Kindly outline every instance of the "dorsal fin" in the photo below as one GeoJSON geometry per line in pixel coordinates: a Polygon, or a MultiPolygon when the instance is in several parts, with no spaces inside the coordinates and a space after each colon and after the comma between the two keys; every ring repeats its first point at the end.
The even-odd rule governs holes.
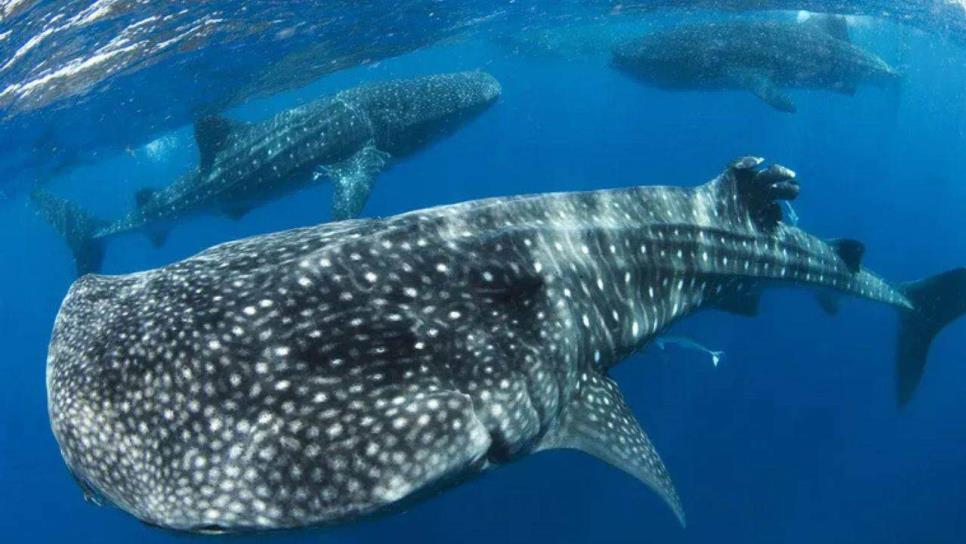
{"type": "Polygon", "coordinates": [[[840,309],[840,294],[827,290],[821,290],[816,295],[816,299],[820,307],[827,315],[834,316],[838,314],[840,309]]]}
{"type": "Polygon", "coordinates": [[[143,188],[138,190],[135,194],[135,203],[137,208],[140,209],[144,207],[148,203],[152,200],[157,192],[157,190],[153,188],[143,188]]]}
{"type": "Polygon", "coordinates": [[[242,124],[217,115],[210,115],[199,119],[195,124],[195,138],[199,149],[200,159],[200,168],[203,172],[208,170],[213,163],[216,155],[225,148],[231,134],[240,128],[242,124]]]}
{"type": "Polygon", "coordinates": [[[252,210],[252,206],[244,204],[239,204],[231,204],[223,206],[223,211],[231,220],[239,220],[252,210]]]}
{"type": "Polygon", "coordinates": [[[812,16],[803,23],[818,31],[826,33],[836,39],[847,42],[851,42],[848,27],[848,23],[845,17],[838,15],[819,14],[812,16]]]}
{"type": "Polygon", "coordinates": [[[859,272],[861,268],[861,264],[865,249],[863,244],[859,241],[848,239],[834,239],[827,242],[845,263],[851,273],[855,273],[859,272]]]}
{"type": "Polygon", "coordinates": [[[718,298],[710,303],[711,307],[726,312],[741,316],[750,317],[754,317],[758,315],[760,302],[760,294],[756,292],[736,293],[718,298]]]}

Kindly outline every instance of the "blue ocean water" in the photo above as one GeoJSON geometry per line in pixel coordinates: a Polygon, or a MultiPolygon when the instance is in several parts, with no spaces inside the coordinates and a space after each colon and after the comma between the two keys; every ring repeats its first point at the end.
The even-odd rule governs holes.
{"type": "MultiPolygon", "coordinates": [[[[546,452],[531,456],[392,515],[339,528],[221,537],[225,541],[330,542],[434,541],[447,542],[783,542],[954,543],[966,541],[966,460],[966,367],[963,362],[966,320],[954,324],[934,343],[926,376],[912,404],[897,409],[893,386],[894,311],[871,303],[850,300],[836,317],[825,316],[806,291],[780,290],[766,293],[760,316],[749,320],[711,311],[689,319],[673,328],[729,355],[717,369],[695,351],[648,349],[621,364],[613,374],[669,468],[689,516],[684,530],[657,497],[635,480],[587,456],[571,452],[546,452]]],[[[853,28],[854,40],[902,69],[904,80],[899,93],[863,87],[854,97],[824,92],[792,92],[800,112],[791,116],[775,112],[746,92],[670,92],[645,87],[610,68],[599,55],[530,55],[486,37],[447,40],[429,48],[329,74],[302,87],[245,102],[228,111],[233,118],[253,120],[362,82],[464,69],[484,69],[499,79],[504,89],[499,103],[461,130],[382,174],[364,214],[385,216],[419,208],[491,196],[655,184],[694,185],[710,179],[733,157],[754,153],[796,169],[803,193],[795,205],[802,227],[821,236],[855,238],[867,244],[866,265],[891,280],[909,280],[965,264],[966,255],[966,188],[958,179],[966,169],[966,49],[951,39],[865,19],[853,28]]],[[[29,206],[23,192],[11,188],[0,205],[0,334],[5,362],[0,396],[0,540],[8,542],[168,542],[212,539],[151,529],[117,509],[88,504],[65,468],[48,424],[43,366],[53,318],[75,274],[66,245],[29,206]]],[[[161,266],[223,241],[327,221],[332,187],[322,184],[261,206],[239,221],[207,216],[179,222],[163,248],[154,249],[144,236],[127,235],[110,242],[103,271],[121,273],[161,266]]],[[[151,148],[109,153],[45,180],[46,187],[111,218],[129,209],[136,189],[164,185],[198,161],[189,125],[159,134],[151,148]]],[[[91,122],[84,137],[97,141],[98,122],[91,122]]],[[[0,150],[21,145],[9,133],[0,150]]],[[[38,118],[57,122],[56,110],[38,118]]]]}

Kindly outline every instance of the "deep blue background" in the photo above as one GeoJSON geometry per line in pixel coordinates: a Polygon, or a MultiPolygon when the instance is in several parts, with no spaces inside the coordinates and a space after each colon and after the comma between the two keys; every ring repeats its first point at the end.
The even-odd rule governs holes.
{"type": "MultiPolygon", "coordinates": [[[[718,370],[695,352],[650,350],[625,362],[614,374],[666,462],[686,507],[690,526],[683,531],[656,497],[634,480],[590,458],[574,452],[543,453],[495,471],[400,514],[343,528],[224,539],[228,541],[329,542],[437,541],[444,542],[966,542],[966,319],[949,328],[934,345],[926,377],[913,404],[901,411],[895,407],[891,361],[896,317],[890,309],[865,302],[849,302],[837,318],[825,317],[805,291],[777,291],[766,295],[761,316],[753,321],[716,313],[700,314],[675,328],[729,354],[718,370]]],[[[504,84],[501,102],[465,129],[381,175],[366,214],[381,215],[486,196],[648,184],[696,184],[713,177],[730,158],[756,153],[797,170],[804,190],[796,206],[804,228],[820,235],[861,239],[868,247],[866,265],[888,278],[905,281],[966,263],[966,53],[934,37],[908,32],[881,35],[873,28],[858,28],[857,39],[900,66],[907,76],[900,93],[863,88],[853,97],[820,92],[794,93],[800,114],[779,114],[745,93],[670,93],[646,88],[610,70],[603,59],[535,59],[514,56],[498,46],[460,43],[333,75],[300,91],[247,105],[231,115],[249,120],[365,80],[478,68],[490,71],[504,84]]],[[[52,321],[74,273],[65,244],[20,198],[0,205],[0,340],[3,372],[0,381],[0,542],[173,542],[203,539],[150,529],[121,511],[86,504],[64,467],[47,422],[43,364],[52,321]]],[[[144,236],[124,236],[110,242],[104,271],[118,273],[158,266],[225,240],[324,221],[329,213],[330,187],[322,185],[265,205],[236,223],[222,217],[198,217],[177,225],[163,250],[154,250],[144,236]]],[[[176,146],[161,163],[136,152],[80,169],[56,181],[50,188],[108,217],[129,208],[137,187],[164,185],[197,161],[189,127],[174,133],[176,146]]]]}

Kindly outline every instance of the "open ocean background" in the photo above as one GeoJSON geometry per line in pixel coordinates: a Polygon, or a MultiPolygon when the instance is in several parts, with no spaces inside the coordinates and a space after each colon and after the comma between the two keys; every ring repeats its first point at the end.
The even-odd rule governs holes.
{"type": "MultiPolygon", "coordinates": [[[[144,125],[138,114],[156,123],[151,100],[175,123],[178,105],[206,65],[217,71],[219,55],[200,46],[90,88],[87,101],[72,97],[14,115],[11,104],[0,137],[0,163],[21,154],[0,188],[0,542],[236,542],[605,542],[966,543],[966,320],[953,324],[934,343],[925,379],[912,403],[901,411],[895,405],[892,362],[896,318],[891,308],[849,300],[838,317],[827,317],[806,291],[767,291],[759,318],[744,319],[716,312],[703,313],[674,328],[728,354],[716,370],[701,353],[649,348],[616,368],[615,377],[668,466],[689,517],[684,530],[655,495],[629,476],[577,452],[540,453],[390,516],[341,528],[225,537],[186,536],[147,527],[123,512],[86,503],[62,461],[47,419],[44,367],[52,321],[75,273],[66,244],[27,204],[26,189],[38,183],[108,218],[127,212],[138,188],[163,186],[197,163],[190,123],[144,125]],[[68,122],[76,155],[107,141],[97,156],[48,172],[33,135],[68,122]],[[138,113],[110,101],[144,89],[138,113]]],[[[488,196],[657,184],[694,185],[714,177],[731,158],[754,153],[797,170],[803,191],[795,205],[802,227],[821,236],[855,238],[867,244],[866,265],[890,280],[911,280],[966,263],[966,41],[864,17],[852,26],[853,41],[898,67],[905,77],[897,93],[863,86],[856,95],[792,91],[799,113],[779,114],[746,92],[667,92],[643,86],[609,67],[606,54],[576,48],[536,53],[502,38],[501,19],[487,22],[486,32],[431,37],[425,47],[358,62],[280,92],[262,93],[230,106],[227,116],[253,121],[361,82],[479,68],[494,74],[504,87],[500,102],[458,132],[381,174],[364,214],[375,217],[488,196]]],[[[223,241],[327,221],[332,187],[322,184],[261,206],[239,221],[207,215],[179,223],[159,250],[142,235],[123,236],[109,242],[103,271],[121,273],[165,265],[223,241]]],[[[265,70],[275,62],[272,43],[250,42],[244,51],[265,70]]],[[[652,23],[644,16],[593,21],[625,31],[652,23]]],[[[0,23],[0,33],[17,30],[29,11],[0,23]]]]}

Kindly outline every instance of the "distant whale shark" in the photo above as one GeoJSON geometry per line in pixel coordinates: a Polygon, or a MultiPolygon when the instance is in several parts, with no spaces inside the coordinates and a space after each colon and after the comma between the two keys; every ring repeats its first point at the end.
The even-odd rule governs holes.
{"type": "Polygon", "coordinates": [[[323,174],[334,183],[333,217],[340,220],[357,216],[368,199],[376,175],[385,168],[389,160],[412,154],[442,135],[451,133],[496,101],[501,92],[500,84],[485,72],[463,72],[362,85],[284,112],[258,124],[239,123],[220,117],[208,117],[195,124],[195,134],[200,153],[200,167],[161,190],[145,189],[137,192],[135,209],[124,218],[110,223],[94,218],[72,203],[38,189],[31,197],[43,216],[66,238],[74,255],[78,275],[99,270],[102,259],[102,239],[121,233],[144,230],[156,245],[162,245],[172,222],[196,213],[222,213],[237,219],[257,205],[306,186],[323,174]]]}
{"type": "MultiPolygon", "coordinates": [[[[0,140],[12,143],[0,158],[0,175],[12,196],[32,184],[93,161],[144,145],[166,132],[191,122],[199,112],[212,112],[233,107],[252,99],[291,89],[329,73],[400,55],[462,34],[490,36],[509,20],[530,28],[536,21],[533,2],[502,3],[498,9],[486,2],[461,2],[458,8],[426,18],[421,10],[408,10],[395,17],[362,17],[368,3],[353,3],[366,27],[326,27],[318,37],[309,28],[308,43],[277,39],[270,48],[259,41],[216,44],[208,40],[193,42],[184,50],[170,36],[192,31],[193,24],[232,25],[259,20],[265,13],[253,8],[241,19],[229,18],[217,24],[208,20],[207,4],[189,3],[171,19],[159,10],[162,4],[137,4],[136,12],[147,18],[153,13],[162,17],[157,23],[129,29],[125,18],[87,17],[82,3],[28,2],[32,8],[6,19],[10,36],[0,40],[0,56],[11,60],[20,48],[32,47],[31,54],[22,56],[12,71],[2,73],[3,100],[13,100],[11,114],[0,126],[0,140]],[[226,47],[239,59],[222,59],[226,47]],[[99,130],[89,131],[91,119],[97,117],[99,130]],[[339,40],[346,32],[356,36],[356,40],[339,40]],[[143,38],[130,42],[132,29],[143,38]],[[104,52],[124,52],[108,60],[104,52]],[[171,53],[171,62],[154,62],[171,53]],[[76,51],[79,40],[89,46],[76,51]],[[384,34],[392,39],[377,39],[384,34]]],[[[582,0],[578,3],[595,19],[618,21],[612,14],[631,14],[661,9],[691,14],[698,10],[753,12],[767,10],[793,10],[860,15],[914,27],[961,45],[966,44],[966,12],[960,0],[672,0],[582,0]]],[[[273,11],[270,25],[278,30],[296,28],[314,8],[317,19],[331,16],[332,5],[325,3],[292,10],[273,11]]],[[[575,24],[574,2],[539,2],[541,28],[560,22],[569,27],[575,24]]],[[[236,32],[213,32],[212,39],[219,35],[232,41],[240,37],[236,32]]],[[[439,2],[422,0],[428,10],[439,2]]],[[[249,24],[249,31],[262,26],[249,24]]]]}
{"type": "Polygon", "coordinates": [[[844,18],[835,17],[817,17],[805,22],[745,21],[741,20],[688,25],[657,32],[619,44],[613,49],[613,64],[620,70],[657,87],[671,89],[723,90],[728,89],[747,90],[774,108],[784,112],[796,112],[796,106],[784,90],[788,88],[824,89],[852,95],[859,85],[867,83],[886,85],[895,83],[900,75],[880,58],[851,44],[844,18]]]}
{"type": "Polygon", "coordinates": [[[734,162],[718,178],[696,188],[650,187],[492,199],[439,207],[383,219],[353,220],[259,236],[219,245],[186,260],[159,269],[116,277],[87,275],[74,283],[57,316],[48,355],[47,378],[50,423],[67,465],[83,488],[151,524],[188,531],[239,531],[340,523],[389,509],[494,467],[542,450],[568,448],[584,451],[631,474],[658,493],[683,523],[685,512],[663,463],[609,375],[608,370],[658,337],[667,326],[704,307],[754,315],[760,289],[770,285],[805,285],[883,302],[901,312],[897,365],[899,402],[908,402],[922,372],[930,342],[945,325],[966,311],[966,267],[894,287],[860,266],[864,246],[851,240],[823,241],[782,222],[779,201],[796,197],[800,188],[791,170],[747,157],[734,162]]]}

